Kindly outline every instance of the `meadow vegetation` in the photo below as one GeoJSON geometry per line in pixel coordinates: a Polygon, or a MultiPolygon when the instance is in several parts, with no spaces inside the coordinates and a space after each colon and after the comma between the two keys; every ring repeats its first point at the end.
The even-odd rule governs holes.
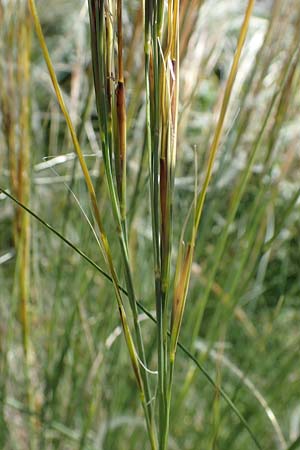
{"type": "Polygon", "coordinates": [[[300,0],[154,0],[61,0],[0,0],[0,435],[0,448],[4,450],[168,450],[300,450],[300,367],[299,363],[300,229],[299,145],[300,75],[300,0]]]}

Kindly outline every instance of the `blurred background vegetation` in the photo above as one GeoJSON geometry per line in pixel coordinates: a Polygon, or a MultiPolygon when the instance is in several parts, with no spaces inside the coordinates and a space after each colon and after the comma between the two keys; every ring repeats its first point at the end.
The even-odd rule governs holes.
{"type": "MultiPolygon", "coordinates": [[[[264,450],[300,448],[299,296],[300,292],[299,112],[300,104],[300,0],[257,0],[232,97],[223,135],[205,205],[196,248],[191,281],[180,339],[199,360],[217,384],[222,386],[245,417],[264,450]]],[[[143,416],[120,327],[112,286],[105,278],[54,234],[0,193],[0,449],[42,449],[131,450],[148,448],[143,416]]],[[[1,0],[0,8],[0,186],[11,193],[102,267],[104,263],[86,217],[91,218],[89,199],[68,131],[56,100],[30,18],[22,0],[1,0]]],[[[246,4],[244,0],[182,0],[180,20],[180,93],[177,162],[174,204],[174,246],[178,245],[179,237],[194,196],[195,182],[201,187],[210,142],[214,131],[246,4]]],[[[122,280],[122,267],[103,170],[92,78],[87,3],[76,0],[40,0],[38,9],[54,66],[93,178],[117,268],[122,280]]],[[[128,129],[128,204],[130,256],[138,297],[151,312],[155,309],[147,157],[145,146],[145,105],[142,1],[126,0],[124,15],[124,50],[128,129]]],[[[185,354],[178,352],[172,405],[169,448],[176,450],[252,450],[254,445],[244,427],[218,393],[185,354]]],[[[142,313],[141,318],[149,368],[156,370],[156,327],[142,313]]],[[[155,390],[156,375],[149,375],[155,390]]]]}

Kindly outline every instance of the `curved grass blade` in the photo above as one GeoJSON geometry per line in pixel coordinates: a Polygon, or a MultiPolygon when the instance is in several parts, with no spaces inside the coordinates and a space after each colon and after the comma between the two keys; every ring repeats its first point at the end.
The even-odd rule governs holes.
{"type": "MultiPolygon", "coordinates": [[[[181,350],[196,366],[202,373],[208,381],[218,392],[226,402],[239,419],[251,437],[256,446],[259,450],[263,450],[253,431],[251,429],[247,421],[239,410],[234,404],[224,389],[217,385],[204,367],[183,344],[178,341],[178,346],[181,350]]],[[[5,190],[0,187],[0,192],[1,192],[23,209],[34,218],[63,241],[67,245],[71,248],[89,263],[107,279],[111,282],[113,282],[112,278],[86,254],[70,241],[30,209],[17,200],[17,199],[5,190]]],[[[152,322],[156,323],[156,318],[137,300],[137,306],[152,322]]],[[[127,296],[127,291],[119,285],[119,289],[127,296]]],[[[296,450],[297,447],[288,450],[296,450]]],[[[170,337],[170,332],[168,332],[168,333],[170,337]]]]}
{"type": "Polygon", "coordinates": [[[279,445],[279,448],[283,449],[286,448],[286,442],[278,421],[273,411],[264,397],[254,384],[243,371],[236,366],[228,357],[223,354],[220,354],[216,351],[212,349],[209,349],[209,346],[200,341],[196,341],[196,348],[204,354],[209,353],[210,356],[214,361],[221,362],[223,366],[227,368],[230,372],[232,374],[240,380],[241,380],[242,384],[247,388],[260,404],[269,420],[271,423],[275,433],[275,436],[279,445]]]}

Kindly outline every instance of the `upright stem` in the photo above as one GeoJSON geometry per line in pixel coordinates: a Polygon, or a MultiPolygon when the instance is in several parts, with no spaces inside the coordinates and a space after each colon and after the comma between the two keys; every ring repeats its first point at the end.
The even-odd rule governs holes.
{"type": "MultiPolygon", "coordinates": [[[[30,196],[30,99],[30,62],[31,34],[28,11],[25,3],[21,8],[20,19],[18,34],[19,45],[18,52],[18,82],[20,98],[20,106],[19,125],[20,131],[19,152],[17,176],[17,194],[20,202],[28,204],[30,196]]],[[[30,265],[30,219],[23,209],[18,209],[17,214],[17,237],[18,259],[19,288],[20,310],[20,317],[22,329],[22,341],[25,365],[25,383],[28,408],[32,410],[32,390],[30,381],[29,344],[29,305],[30,265]]],[[[30,435],[30,448],[32,448],[34,436],[30,435]]],[[[30,423],[30,430],[32,433],[32,423],[30,423]]]]}
{"type": "MultiPolygon", "coordinates": [[[[146,367],[146,360],[142,334],[139,322],[134,286],[129,259],[126,219],[126,116],[123,59],[122,8],[122,0],[117,1],[117,28],[118,34],[117,38],[118,52],[118,84],[116,92],[116,103],[117,135],[115,140],[118,144],[118,149],[114,152],[107,137],[107,101],[110,101],[106,91],[107,81],[105,77],[105,66],[107,59],[107,52],[111,47],[105,46],[104,19],[104,1],[96,2],[89,0],[89,6],[92,44],[92,53],[96,99],[99,121],[101,142],[106,176],[113,214],[116,225],[125,275],[125,279],[129,301],[133,316],[133,320],[138,353],[140,358],[146,367]],[[113,151],[115,155],[117,192],[115,186],[111,162],[113,151]]],[[[154,412],[147,369],[141,368],[141,374],[145,391],[146,417],[151,445],[154,450],[156,446],[154,412]]],[[[106,11],[106,15],[111,13],[106,11]]]]}
{"type": "Polygon", "coordinates": [[[118,125],[118,134],[119,156],[119,175],[118,186],[121,218],[123,223],[125,223],[126,217],[126,116],[125,93],[123,59],[123,38],[122,15],[122,0],[117,0],[117,32],[118,54],[118,82],[116,94],[118,125]]]}

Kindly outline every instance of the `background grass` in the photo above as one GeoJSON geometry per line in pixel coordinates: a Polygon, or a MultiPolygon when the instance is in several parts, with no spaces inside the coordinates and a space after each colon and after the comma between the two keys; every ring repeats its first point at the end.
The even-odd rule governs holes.
{"type": "MultiPolygon", "coordinates": [[[[300,284],[299,157],[300,8],[297,0],[276,1],[257,1],[251,21],[200,226],[180,339],[205,367],[217,385],[221,385],[244,416],[263,449],[298,449],[300,432],[299,305],[300,284]]],[[[49,230],[32,218],[29,225],[10,199],[0,194],[1,217],[0,222],[0,447],[4,449],[140,449],[149,446],[135,383],[121,330],[111,283],[49,230]],[[24,276],[30,291],[25,292],[27,325],[19,314],[24,276]],[[30,264],[24,264],[24,248],[30,242],[30,264]],[[23,232],[30,227],[30,236],[23,232]]],[[[41,52],[23,3],[11,0],[0,4],[0,122],[1,188],[9,190],[102,267],[105,265],[83,211],[92,220],[92,214],[85,185],[67,129],[51,86],[41,52]],[[29,178],[17,176],[17,186],[13,184],[14,164],[29,167],[29,178]],[[31,73],[27,82],[26,69],[31,73]]],[[[193,199],[195,182],[201,187],[205,174],[205,166],[246,5],[244,1],[181,1],[180,87],[177,162],[174,197],[174,231],[171,270],[174,274],[180,234],[193,199]]],[[[120,280],[124,284],[121,258],[105,180],[92,80],[87,4],[54,0],[49,4],[37,3],[49,50],[91,174],[120,280]]],[[[150,311],[155,310],[147,157],[145,149],[145,108],[143,34],[140,2],[127,1],[124,8],[124,64],[127,99],[127,197],[130,261],[137,296],[150,311]]],[[[170,449],[253,449],[254,444],[245,428],[221,397],[185,354],[178,352],[170,424],[170,449]]],[[[142,314],[141,323],[148,367],[157,370],[155,325],[142,314]]],[[[149,373],[152,390],[156,392],[157,376],[149,373]]]]}

